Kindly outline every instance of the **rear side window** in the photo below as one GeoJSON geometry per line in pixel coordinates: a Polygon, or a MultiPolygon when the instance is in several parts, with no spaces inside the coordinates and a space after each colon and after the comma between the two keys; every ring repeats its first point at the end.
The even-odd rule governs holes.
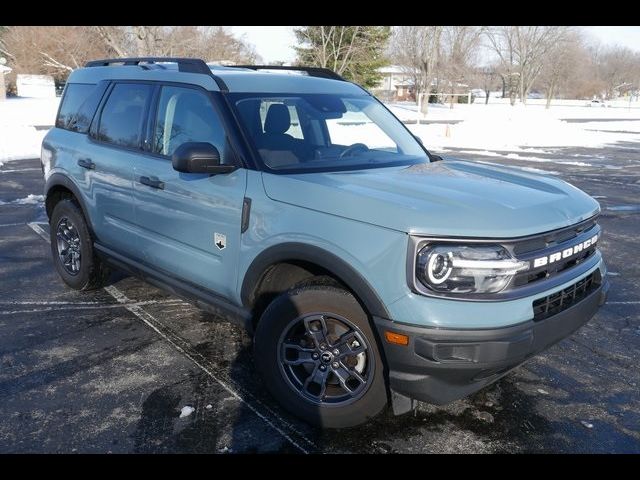
{"type": "Polygon", "coordinates": [[[146,84],[135,84],[119,83],[114,86],[102,110],[97,135],[98,140],[120,146],[138,148],[140,144],[141,131],[144,125],[146,107],[151,94],[151,86],[146,84]]]}
{"type": "Polygon", "coordinates": [[[153,151],[163,155],[171,156],[177,147],[186,142],[207,142],[215,146],[224,158],[225,148],[225,131],[212,103],[205,93],[194,89],[170,86],[163,86],[159,99],[153,139],[153,151]]]}
{"type": "Polygon", "coordinates": [[[56,127],[76,131],[75,124],[79,110],[85,101],[89,98],[91,94],[96,88],[96,84],[88,84],[75,83],[66,85],[65,91],[58,114],[56,121],[56,127]]]}

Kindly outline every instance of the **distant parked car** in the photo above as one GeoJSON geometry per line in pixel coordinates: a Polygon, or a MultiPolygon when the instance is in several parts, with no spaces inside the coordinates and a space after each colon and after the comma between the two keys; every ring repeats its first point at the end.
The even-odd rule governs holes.
{"type": "Polygon", "coordinates": [[[608,107],[609,105],[605,102],[601,100],[595,99],[592,100],[586,103],[586,106],[591,107],[608,107]]]}
{"type": "Polygon", "coordinates": [[[530,99],[542,99],[545,97],[543,93],[536,91],[532,91],[526,96],[530,99]]]}

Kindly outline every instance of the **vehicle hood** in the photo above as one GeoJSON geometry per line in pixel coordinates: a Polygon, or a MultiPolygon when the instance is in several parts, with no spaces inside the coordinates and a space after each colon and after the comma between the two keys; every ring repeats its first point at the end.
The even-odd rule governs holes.
{"type": "Polygon", "coordinates": [[[407,167],[379,168],[355,171],[286,175],[262,174],[266,194],[274,200],[395,230],[418,234],[496,238],[518,237],[552,230],[577,223],[601,211],[598,202],[577,188],[559,179],[544,175],[532,174],[516,168],[485,165],[456,160],[420,164],[407,167]]]}

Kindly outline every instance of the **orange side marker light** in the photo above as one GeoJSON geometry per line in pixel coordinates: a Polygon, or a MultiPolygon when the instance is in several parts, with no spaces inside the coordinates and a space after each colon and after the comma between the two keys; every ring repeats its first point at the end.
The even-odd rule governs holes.
{"type": "Polygon", "coordinates": [[[409,344],[409,337],[405,335],[389,331],[385,331],[385,337],[388,343],[406,346],[409,344]]]}

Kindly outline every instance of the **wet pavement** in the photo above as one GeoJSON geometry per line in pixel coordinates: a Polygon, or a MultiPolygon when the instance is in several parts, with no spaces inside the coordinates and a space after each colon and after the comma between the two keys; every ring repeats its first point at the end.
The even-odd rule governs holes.
{"type": "Polygon", "coordinates": [[[441,408],[421,403],[415,413],[395,418],[388,411],[367,425],[342,431],[323,432],[310,427],[281,410],[265,390],[253,366],[250,337],[222,317],[206,313],[139,280],[113,273],[109,288],[81,294],[65,287],[53,269],[47,237],[48,228],[38,196],[43,190],[38,160],[7,162],[0,171],[0,452],[279,452],[302,453],[327,452],[479,452],[640,452],[640,269],[637,258],[637,238],[640,231],[640,145],[627,142],[601,149],[543,149],[549,153],[534,153],[545,162],[450,151],[448,155],[488,162],[531,167],[552,172],[598,198],[603,208],[600,222],[605,232],[600,244],[608,263],[612,285],[608,302],[587,326],[493,384],[470,397],[441,408]],[[184,406],[196,409],[189,416],[179,417],[184,406]]]}

